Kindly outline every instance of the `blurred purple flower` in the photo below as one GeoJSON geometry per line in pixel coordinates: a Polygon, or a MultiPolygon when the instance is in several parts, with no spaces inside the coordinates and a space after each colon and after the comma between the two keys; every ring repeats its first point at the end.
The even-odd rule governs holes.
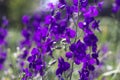
{"type": "Polygon", "coordinates": [[[103,53],[107,53],[109,50],[109,48],[107,44],[103,44],[101,50],[103,53]]]}
{"type": "Polygon", "coordinates": [[[5,43],[5,39],[7,35],[7,30],[3,28],[0,28],[0,44],[4,44],[5,43]]]}
{"type": "Polygon", "coordinates": [[[0,69],[1,71],[4,67],[3,66],[5,61],[7,57],[7,54],[3,52],[1,53],[0,51],[0,69]]]}
{"type": "Polygon", "coordinates": [[[28,24],[29,22],[30,17],[28,15],[24,15],[22,18],[22,22],[25,24],[28,24]]]}

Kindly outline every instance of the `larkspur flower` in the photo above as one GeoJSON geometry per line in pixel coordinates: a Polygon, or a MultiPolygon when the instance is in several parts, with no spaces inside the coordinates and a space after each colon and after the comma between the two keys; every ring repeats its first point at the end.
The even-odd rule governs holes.
{"type": "Polygon", "coordinates": [[[8,18],[7,20],[6,16],[3,16],[2,19],[2,25],[3,27],[7,27],[9,23],[8,18]]]}
{"type": "Polygon", "coordinates": [[[22,21],[24,24],[28,24],[29,22],[29,16],[25,15],[22,17],[22,21]]]}
{"type": "Polygon", "coordinates": [[[80,76],[80,80],[89,80],[89,77],[90,71],[94,71],[95,67],[94,65],[99,63],[97,51],[97,45],[98,39],[94,32],[96,29],[100,31],[99,28],[99,22],[101,22],[94,17],[97,17],[99,14],[99,10],[97,9],[103,7],[101,6],[103,5],[98,2],[98,0],[94,2],[97,4],[93,5],[89,4],[89,1],[87,0],[70,0],[74,3],[69,4],[66,0],[59,0],[58,4],[53,6],[52,4],[48,5],[50,6],[50,12],[49,10],[45,12],[44,11],[38,14],[35,14],[31,17],[26,15],[25,17],[24,15],[22,20],[24,25],[26,26],[22,33],[24,39],[22,42],[22,46],[27,48],[30,53],[27,59],[28,63],[27,69],[23,71],[25,72],[25,74],[23,78],[23,80],[28,79],[32,76],[36,76],[38,74],[43,77],[46,73],[46,69],[49,65],[49,61],[47,61],[44,58],[48,57],[49,54],[50,58],[55,59],[53,54],[56,49],[60,50],[60,49],[64,48],[66,54],[65,55],[67,59],[65,59],[62,57],[58,57],[58,66],[56,72],[56,74],[59,80],[64,80],[63,73],[66,72],[71,75],[69,77],[73,76],[72,75],[72,72],[74,72],[71,65],[70,64],[67,60],[69,60],[73,62],[72,64],[74,65],[78,65],[83,64],[82,68],[79,71],[80,76]],[[82,38],[80,39],[77,38],[79,29],[82,30],[83,34],[82,38]],[[84,17],[83,18],[83,21],[79,20],[80,16],[84,17]],[[73,71],[71,72],[67,71],[69,70],[73,71]],[[63,46],[65,47],[61,47],[61,45],[63,46]],[[74,26],[72,24],[73,22],[74,26]],[[32,47],[32,52],[31,50],[32,47]]]}
{"type": "Polygon", "coordinates": [[[0,44],[5,44],[5,39],[7,35],[7,30],[3,28],[0,28],[0,44]]]}
{"type": "Polygon", "coordinates": [[[70,68],[70,64],[68,62],[64,61],[64,60],[61,56],[58,60],[58,69],[56,71],[56,75],[62,75],[62,73],[66,71],[70,68]]]}
{"type": "Polygon", "coordinates": [[[74,61],[78,66],[80,64],[82,60],[86,55],[86,45],[79,40],[77,42],[72,44],[70,47],[71,52],[67,53],[66,52],[66,57],[69,57],[67,58],[74,56],[74,61]]]}
{"type": "Polygon", "coordinates": [[[114,1],[112,10],[115,14],[116,13],[120,10],[120,1],[119,0],[115,0],[115,3],[114,1]]]}
{"type": "Polygon", "coordinates": [[[7,41],[6,40],[7,34],[8,32],[6,28],[8,25],[8,21],[5,16],[4,18],[3,16],[2,21],[2,22],[0,26],[0,70],[4,69],[4,64],[7,57],[7,53],[4,48],[7,46],[7,41]]]}
{"type": "Polygon", "coordinates": [[[0,69],[1,71],[4,67],[4,63],[6,59],[7,55],[5,52],[0,52],[0,69]]]}
{"type": "Polygon", "coordinates": [[[119,0],[115,0],[115,2],[119,7],[120,5],[120,1],[119,0]]]}
{"type": "Polygon", "coordinates": [[[81,7],[87,7],[88,5],[88,0],[80,0],[81,7]]]}

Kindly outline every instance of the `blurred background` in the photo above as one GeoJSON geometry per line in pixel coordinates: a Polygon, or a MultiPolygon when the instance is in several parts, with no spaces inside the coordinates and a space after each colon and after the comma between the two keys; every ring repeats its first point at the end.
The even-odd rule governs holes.
{"type": "MultiPolygon", "coordinates": [[[[97,18],[101,20],[100,26],[101,32],[96,33],[99,39],[99,43],[98,44],[100,49],[101,49],[100,53],[101,67],[96,70],[97,71],[92,74],[97,75],[95,80],[120,80],[120,12],[116,13],[118,14],[113,14],[111,10],[114,0],[104,0],[105,2],[104,7],[103,5],[103,10],[97,18]]],[[[15,52],[16,52],[18,45],[19,41],[22,39],[21,34],[21,32],[20,32],[23,27],[23,26],[21,23],[21,17],[26,14],[29,15],[31,15],[35,13],[39,13],[40,11],[46,7],[48,2],[56,2],[56,0],[0,0],[0,18],[1,20],[2,16],[6,16],[8,18],[9,22],[9,26],[7,27],[9,30],[7,39],[8,41],[9,46],[8,47],[9,55],[11,55],[15,52]]],[[[3,78],[3,76],[1,76],[4,73],[0,73],[0,79],[7,80],[11,80],[8,75],[3,75],[5,76],[4,79],[3,78]]],[[[15,62],[12,60],[11,60],[11,61],[15,62]]],[[[13,74],[16,75],[18,74],[13,74]]]]}

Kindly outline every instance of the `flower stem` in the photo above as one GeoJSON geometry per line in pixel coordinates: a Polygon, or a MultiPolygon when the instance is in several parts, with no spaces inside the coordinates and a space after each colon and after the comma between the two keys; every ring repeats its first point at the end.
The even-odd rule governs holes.
{"type": "Polygon", "coordinates": [[[74,65],[74,60],[72,63],[72,71],[70,76],[70,80],[72,80],[72,77],[74,65]]]}

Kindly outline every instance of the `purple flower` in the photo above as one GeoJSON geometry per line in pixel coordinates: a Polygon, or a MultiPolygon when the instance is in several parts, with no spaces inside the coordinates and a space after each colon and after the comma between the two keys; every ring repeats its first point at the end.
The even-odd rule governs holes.
{"type": "Polygon", "coordinates": [[[7,57],[7,54],[3,52],[1,53],[0,51],[0,70],[3,69],[3,65],[7,57]]]}
{"type": "Polygon", "coordinates": [[[28,68],[27,68],[22,71],[26,73],[25,74],[22,78],[22,80],[27,80],[27,78],[32,76],[32,74],[29,70],[28,68]]]}
{"type": "Polygon", "coordinates": [[[21,56],[22,59],[26,59],[29,53],[28,50],[25,50],[21,56]]]}
{"type": "Polygon", "coordinates": [[[45,18],[45,22],[46,24],[50,24],[52,20],[52,16],[51,15],[47,15],[45,18]]]}
{"type": "Polygon", "coordinates": [[[99,56],[99,51],[98,52],[94,52],[92,55],[92,58],[96,60],[96,64],[99,65],[98,54],[99,56]]]}
{"type": "Polygon", "coordinates": [[[40,54],[40,50],[39,52],[38,48],[33,48],[31,52],[32,55],[36,55],[40,54]]]}
{"type": "Polygon", "coordinates": [[[7,35],[7,30],[3,28],[0,28],[0,44],[4,44],[5,43],[5,39],[7,35]]]}
{"type": "Polygon", "coordinates": [[[115,2],[119,7],[120,5],[120,0],[115,0],[115,2]]]}
{"type": "Polygon", "coordinates": [[[115,0],[115,4],[114,2],[113,5],[112,11],[115,13],[117,13],[120,9],[120,1],[119,0],[115,0]]]}
{"type": "Polygon", "coordinates": [[[28,61],[32,63],[33,62],[36,60],[36,56],[34,55],[35,56],[30,56],[28,57],[28,61]]]}
{"type": "Polygon", "coordinates": [[[94,65],[95,61],[95,60],[91,58],[89,54],[88,55],[87,54],[85,58],[84,56],[82,69],[83,70],[79,71],[80,79],[78,80],[89,80],[89,77],[90,71],[94,71],[95,69],[94,65]]]}
{"type": "Polygon", "coordinates": [[[97,51],[97,46],[98,38],[96,36],[96,34],[95,36],[92,32],[91,34],[88,34],[84,36],[84,41],[87,46],[91,46],[92,47],[92,51],[95,52],[97,51]]]}
{"type": "Polygon", "coordinates": [[[35,74],[40,73],[41,77],[42,75],[43,77],[44,73],[45,64],[41,58],[41,55],[33,55],[28,57],[29,65],[29,69],[35,72],[32,73],[35,74]]]}
{"type": "Polygon", "coordinates": [[[73,7],[71,6],[66,6],[67,15],[72,16],[73,11],[73,7]]]}
{"type": "Polygon", "coordinates": [[[107,44],[103,44],[102,47],[102,49],[101,49],[103,53],[107,53],[109,50],[109,48],[107,44]]]}
{"type": "Polygon", "coordinates": [[[98,42],[98,41],[97,37],[93,34],[87,34],[86,36],[85,34],[84,41],[87,46],[92,46],[98,42]]]}
{"type": "Polygon", "coordinates": [[[70,45],[69,49],[73,52],[75,52],[76,48],[76,43],[74,43],[70,45]]]}
{"type": "Polygon", "coordinates": [[[58,1],[62,4],[66,4],[65,0],[60,0],[58,1]]]}
{"type": "Polygon", "coordinates": [[[25,25],[29,23],[29,21],[30,17],[28,15],[24,15],[22,18],[22,21],[25,25]]]}
{"type": "Polygon", "coordinates": [[[84,17],[94,17],[98,16],[99,13],[97,7],[95,6],[90,6],[88,10],[84,13],[84,17]]]}
{"type": "Polygon", "coordinates": [[[96,29],[100,31],[99,29],[99,25],[100,21],[98,20],[99,21],[94,20],[94,22],[92,24],[92,28],[95,30],[96,29]]]}
{"type": "Polygon", "coordinates": [[[73,57],[73,53],[71,52],[66,52],[66,57],[68,58],[72,58],[73,57]]]}
{"type": "Polygon", "coordinates": [[[103,9],[104,1],[100,1],[102,2],[98,2],[98,4],[97,4],[99,9],[102,10],[103,9]]]}
{"type": "Polygon", "coordinates": [[[35,63],[34,66],[35,70],[39,72],[42,77],[44,74],[44,70],[45,66],[44,62],[40,59],[37,60],[33,63],[35,63]]]}
{"type": "MultiPolygon", "coordinates": [[[[86,53],[86,49],[87,49],[86,45],[79,40],[74,44],[71,44],[70,49],[72,52],[74,57],[74,61],[78,66],[84,57],[85,57],[86,53]]],[[[67,57],[71,56],[69,52],[69,56],[67,57]]]]}
{"type": "Polygon", "coordinates": [[[24,48],[25,47],[30,48],[31,46],[31,41],[29,40],[22,40],[20,43],[20,48],[24,48]]]}
{"type": "Polygon", "coordinates": [[[78,0],[72,0],[73,3],[76,7],[78,4],[78,0]]]}
{"type": "Polygon", "coordinates": [[[60,20],[61,18],[61,12],[57,12],[55,16],[55,18],[56,20],[60,20]]]}
{"type": "Polygon", "coordinates": [[[80,0],[81,7],[87,7],[88,5],[88,0],[80,0]]]}
{"type": "Polygon", "coordinates": [[[4,63],[7,57],[7,53],[3,50],[6,50],[4,48],[6,47],[6,43],[7,43],[5,39],[7,37],[7,33],[8,33],[6,29],[5,28],[7,25],[8,27],[8,21],[5,16],[4,18],[3,16],[2,23],[0,26],[1,26],[0,29],[0,69],[1,71],[4,67],[4,63]]]}
{"type": "Polygon", "coordinates": [[[82,69],[81,73],[79,70],[80,79],[78,80],[89,80],[89,78],[88,78],[90,73],[89,70],[85,69],[82,69]]]}
{"type": "MultiPolygon", "coordinates": [[[[66,0],[59,0],[59,1],[58,5],[54,6],[54,9],[52,3],[50,6],[52,9],[52,11],[45,12],[41,12],[41,13],[37,15],[38,14],[33,15],[33,17],[25,16],[23,16],[23,25],[24,23],[26,27],[25,29],[22,33],[25,38],[22,42],[23,47],[27,47],[28,51],[32,49],[30,49],[33,45],[34,47],[31,52],[27,59],[29,65],[28,66],[28,70],[25,71],[25,75],[23,79],[28,79],[25,77],[31,77],[31,75],[34,76],[37,74],[39,74],[44,77],[44,74],[46,74],[46,69],[49,65],[48,60],[47,62],[44,58],[49,56],[54,59],[56,57],[52,57],[55,55],[51,54],[56,50],[54,49],[61,49],[61,45],[64,48],[63,46],[65,46],[66,55],[65,53],[66,59],[72,61],[74,65],[80,65],[81,63],[83,64],[82,68],[79,73],[80,75],[80,80],[88,80],[89,78],[90,71],[94,71],[95,68],[94,65],[99,63],[97,52],[97,45],[98,39],[94,33],[94,32],[97,28],[99,31],[99,21],[98,21],[94,18],[99,15],[98,7],[101,7],[101,4],[100,6],[97,4],[93,5],[89,4],[88,0],[77,0],[72,0],[73,4],[69,4],[66,0]],[[84,34],[83,38],[79,39],[77,39],[77,33],[79,33],[74,30],[74,27],[78,27],[78,25],[84,34]],[[78,23],[79,20],[75,20],[79,18],[79,16],[75,14],[79,12],[78,11],[82,14],[79,14],[84,18],[83,21],[82,21],[78,23]],[[74,23],[78,24],[76,25],[70,26],[72,25],[71,22],[73,17],[75,19],[74,22],[74,23]],[[89,49],[92,49],[90,53],[88,53],[89,49]],[[78,1],[79,1],[79,7],[78,5],[78,1]],[[67,48],[69,45],[69,49],[67,48]],[[80,10],[77,9],[81,8],[80,9],[80,10]]],[[[58,60],[58,67],[56,71],[56,74],[60,80],[64,80],[64,77],[62,76],[63,72],[64,72],[68,74],[72,74],[68,71],[70,68],[70,63],[67,62],[63,57],[59,57],[58,60]]]]}
{"type": "Polygon", "coordinates": [[[117,13],[119,9],[119,7],[115,4],[113,4],[112,12],[115,13],[117,13]]]}
{"type": "Polygon", "coordinates": [[[85,53],[86,51],[86,45],[79,40],[76,42],[76,51],[79,53],[85,53]]]}
{"type": "Polygon", "coordinates": [[[56,71],[56,75],[62,75],[62,73],[66,71],[70,68],[70,65],[67,61],[66,63],[62,57],[61,56],[58,60],[58,67],[56,71]]]}
{"type": "Polygon", "coordinates": [[[2,26],[4,27],[8,26],[9,22],[5,16],[3,16],[2,21],[2,26]]]}
{"type": "Polygon", "coordinates": [[[55,7],[53,3],[48,3],[48,7],[51,9],[54,9],[55,7]]]}
{"type": "Polygon", "coordinates": [[[26,30],[28,29],[23,29],[22,31],[22,35],[23,35],[25,39],[29,39],[30,37],[30,31],[26,30]]]}
{"type": "Polygon", "coordinates": [[[75,30],[74,30],[70,28],[69,28],[67,29],[66,30],[66,36],[68,36],[69,38],[73,38],[77,35],[76,34],[75,30]]]}
{"type": "Polygon", "coordinates": [[[33,40],[37,43],[42,41],[43,39],[44,41],[47,35],[48,31],[49,30],[45,27],[40,29],[39,29],[35,32],[33,36],[33,40]]]}

